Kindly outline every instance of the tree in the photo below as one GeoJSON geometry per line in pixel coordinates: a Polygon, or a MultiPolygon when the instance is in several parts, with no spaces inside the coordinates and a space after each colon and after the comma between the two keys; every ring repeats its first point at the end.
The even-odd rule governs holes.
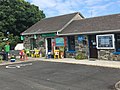
{"type": "Polygon", "coordinates": [[[0,47],[2,47],[6,44],[4,40],[3,42],[3,38],[8,38],[6,37],[10,38],[8,40],[10,43],[13,48],[19,41],[20,43],[20,34],[28,28],[43,18],[45,18],[45,15],[42,10],[38,10],[40,9],[36,6],[31,4],[30,3],[23,0],[0,0],[0,44],[1,42],[0,47]],[[6,33],[9,32],[9,34],[6,33]]]}
{"type": "Polygon", "coordinates": [[[13,34],[8,34],[7,38],[4,34],[5,33],[0,32],[0,52],[3,47],[4,49],[4,47],[7,43],[8,41],[10,43],[11,49],[14,49],[14,46],[18,43],[16,41],[20,42],[18,41],[20,41],[19,36],[13,36],[13,34]]]}
{"type": "Polygon", "coordinates": [[[5,38],[4,33],[0,32],[0,51],[3,47],[4,48],[5,43],[4,40],[6,37],[5,38]]]}
{"type": "Polygon", "coordinates": [[[0,0],[0,32],[2,32],[6,35],[4,36],[8,35],[5,33],[8,32],[11,34],[19,36],[21,32],[23,32],[24,31],[35,23],[43,18],[45,18],[45,15],[42,10],[38,10],[40,9],[36,6],[31,4],[30,3],[23,0],[0,0]]]}

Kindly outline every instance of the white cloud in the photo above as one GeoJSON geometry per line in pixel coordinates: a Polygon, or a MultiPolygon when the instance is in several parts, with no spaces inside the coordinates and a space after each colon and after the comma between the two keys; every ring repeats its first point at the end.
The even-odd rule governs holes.
{"type": "Polygon", "coordinates": [[[100,0],[86,0],[83,2],[87,3],[85,4],[91,6],[99,3],[100,2],[102,1],[100,0]]]}
{"type": "MultiPolygon", "coordinates": [[[[116,4],[120,3],[120,1],[118,0],[117,0],[113,2],[109,0],[31,0],[31,4],[32,3],[36,5],[39,6],[40,9],[43,10],[47,17],[49,17],[63,14],[75,12],[81,12],[82,14],[88,16],[86,17],[90,17],[91,15],[91,11],[93,12],[93,16],[98,16],[100,14],[102,15],[103,12],[105,12],[109,9],[112,9],[109,7],[114,6],[115,8],[116,4]]],[[[120,8],[120,5],[118,5],[119,6],[120,8]]],[[[30,0],[26,0],[28,1],[30,0]]]]}
{"type": "Polygon", "coordinates": [[[31,3],[36,5],[40,7],[38,8],[42,8],[41,9],[54,7],[56,4],[55,0],[50,0],[52,1],[46,0],[32,0],[31,3]]]}
{"type": "Polygon", "coordinates": [[[88,6],[89,10],[88,9],[89,13],[92,13],[92,16],[101,16],[101,13],[106,12],[110,9],[112,8],[109,8],[113,5],[115,5],[115,2],[109,2],[111,3],[107,3],[102,5],[96,5],[89,7],[88,6]]]}

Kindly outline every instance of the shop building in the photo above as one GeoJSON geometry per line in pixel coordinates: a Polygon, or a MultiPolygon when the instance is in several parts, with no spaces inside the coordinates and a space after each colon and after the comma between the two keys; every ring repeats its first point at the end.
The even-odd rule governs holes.
{"type": "MultiPolygon", "coordinates": [[[[60,16],[49,18],[44,19],[38,22],[34,25],[32,26],[24,32],[22,34],[24,37],[24,44],[25,48],[33,49],[36,48],[42,48],[44,53],[47,55],[49,51],[52,55],[54,54],[54,50],[58,49],[64,52],[64,56],[73,58],[82,53],[84,56],[83,58],[91,58],[107,60],[113,60],[114,56],[120,52],[120,14],[109,15],[105,16],[96,17],[88,18],[84,18],[81,14],[77,12],[78,13],[74,13],[60,16]]],[[[119,55],[117,57],[117,59],[119,59],[119,55]]]]}
{"type": "Polygon", "coordinates": [[[59,35],[64,36],[70,36],[74,38],[75,45],[74,49],[76,53],[77,52],[81,51],[85,53],[88,58],[94,58],[106,60],[112,60],[114,59],[114,55],[117,55],[118,53],[118,58],[119,60],[120,44],[120,14],[113,14],[115,15],[110,15],[97,17],[89,18],[78,20],[76,20],[69,24],[59,35]],[[82,44],[81,42],[82,40],[82,44]]]}
{"type": "Polygon", "coordinates": [[[61,49],[65,49],[63,47],[67,46],[66,45],[66,38],[64,37],[59,37],[58,33],[59,35],[59,31],[60,32],[69,25],[72,21],[77,20],[83,19],[84,17],[78,12],[74,13],[58,16],[49,18],[46,18],[38,22],[29,28],[21,34],[24,38],[23,43],[24,43],[24,47],[33,50],[31,49],[38,48],[42,49],[42,53],[45,53],[46,55],[50,52],[52,54],[53,54],[55,49],[59,47],[61,47],[61,49]]]}

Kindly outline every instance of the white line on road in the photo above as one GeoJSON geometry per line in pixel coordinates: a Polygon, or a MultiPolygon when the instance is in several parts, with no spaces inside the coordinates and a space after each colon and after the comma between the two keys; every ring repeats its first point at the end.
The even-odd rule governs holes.
{"type": "Polygon", "coordinates": [[[11,68],[20,68],[20,67],[32,65],[32,63],[27,63],[25,64],[20,64],[12,65],[8,65],[7,64],[6,69],[11,68]]]}

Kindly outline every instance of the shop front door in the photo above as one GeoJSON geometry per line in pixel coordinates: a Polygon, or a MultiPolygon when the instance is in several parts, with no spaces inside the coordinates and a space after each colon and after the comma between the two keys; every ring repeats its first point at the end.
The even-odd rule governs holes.
{"type": "Polygon", "coordinates": [[[90,35],[89,38],[89,58],[98,58],[98,52],[96,46],[96,35],[90,35]]]}

